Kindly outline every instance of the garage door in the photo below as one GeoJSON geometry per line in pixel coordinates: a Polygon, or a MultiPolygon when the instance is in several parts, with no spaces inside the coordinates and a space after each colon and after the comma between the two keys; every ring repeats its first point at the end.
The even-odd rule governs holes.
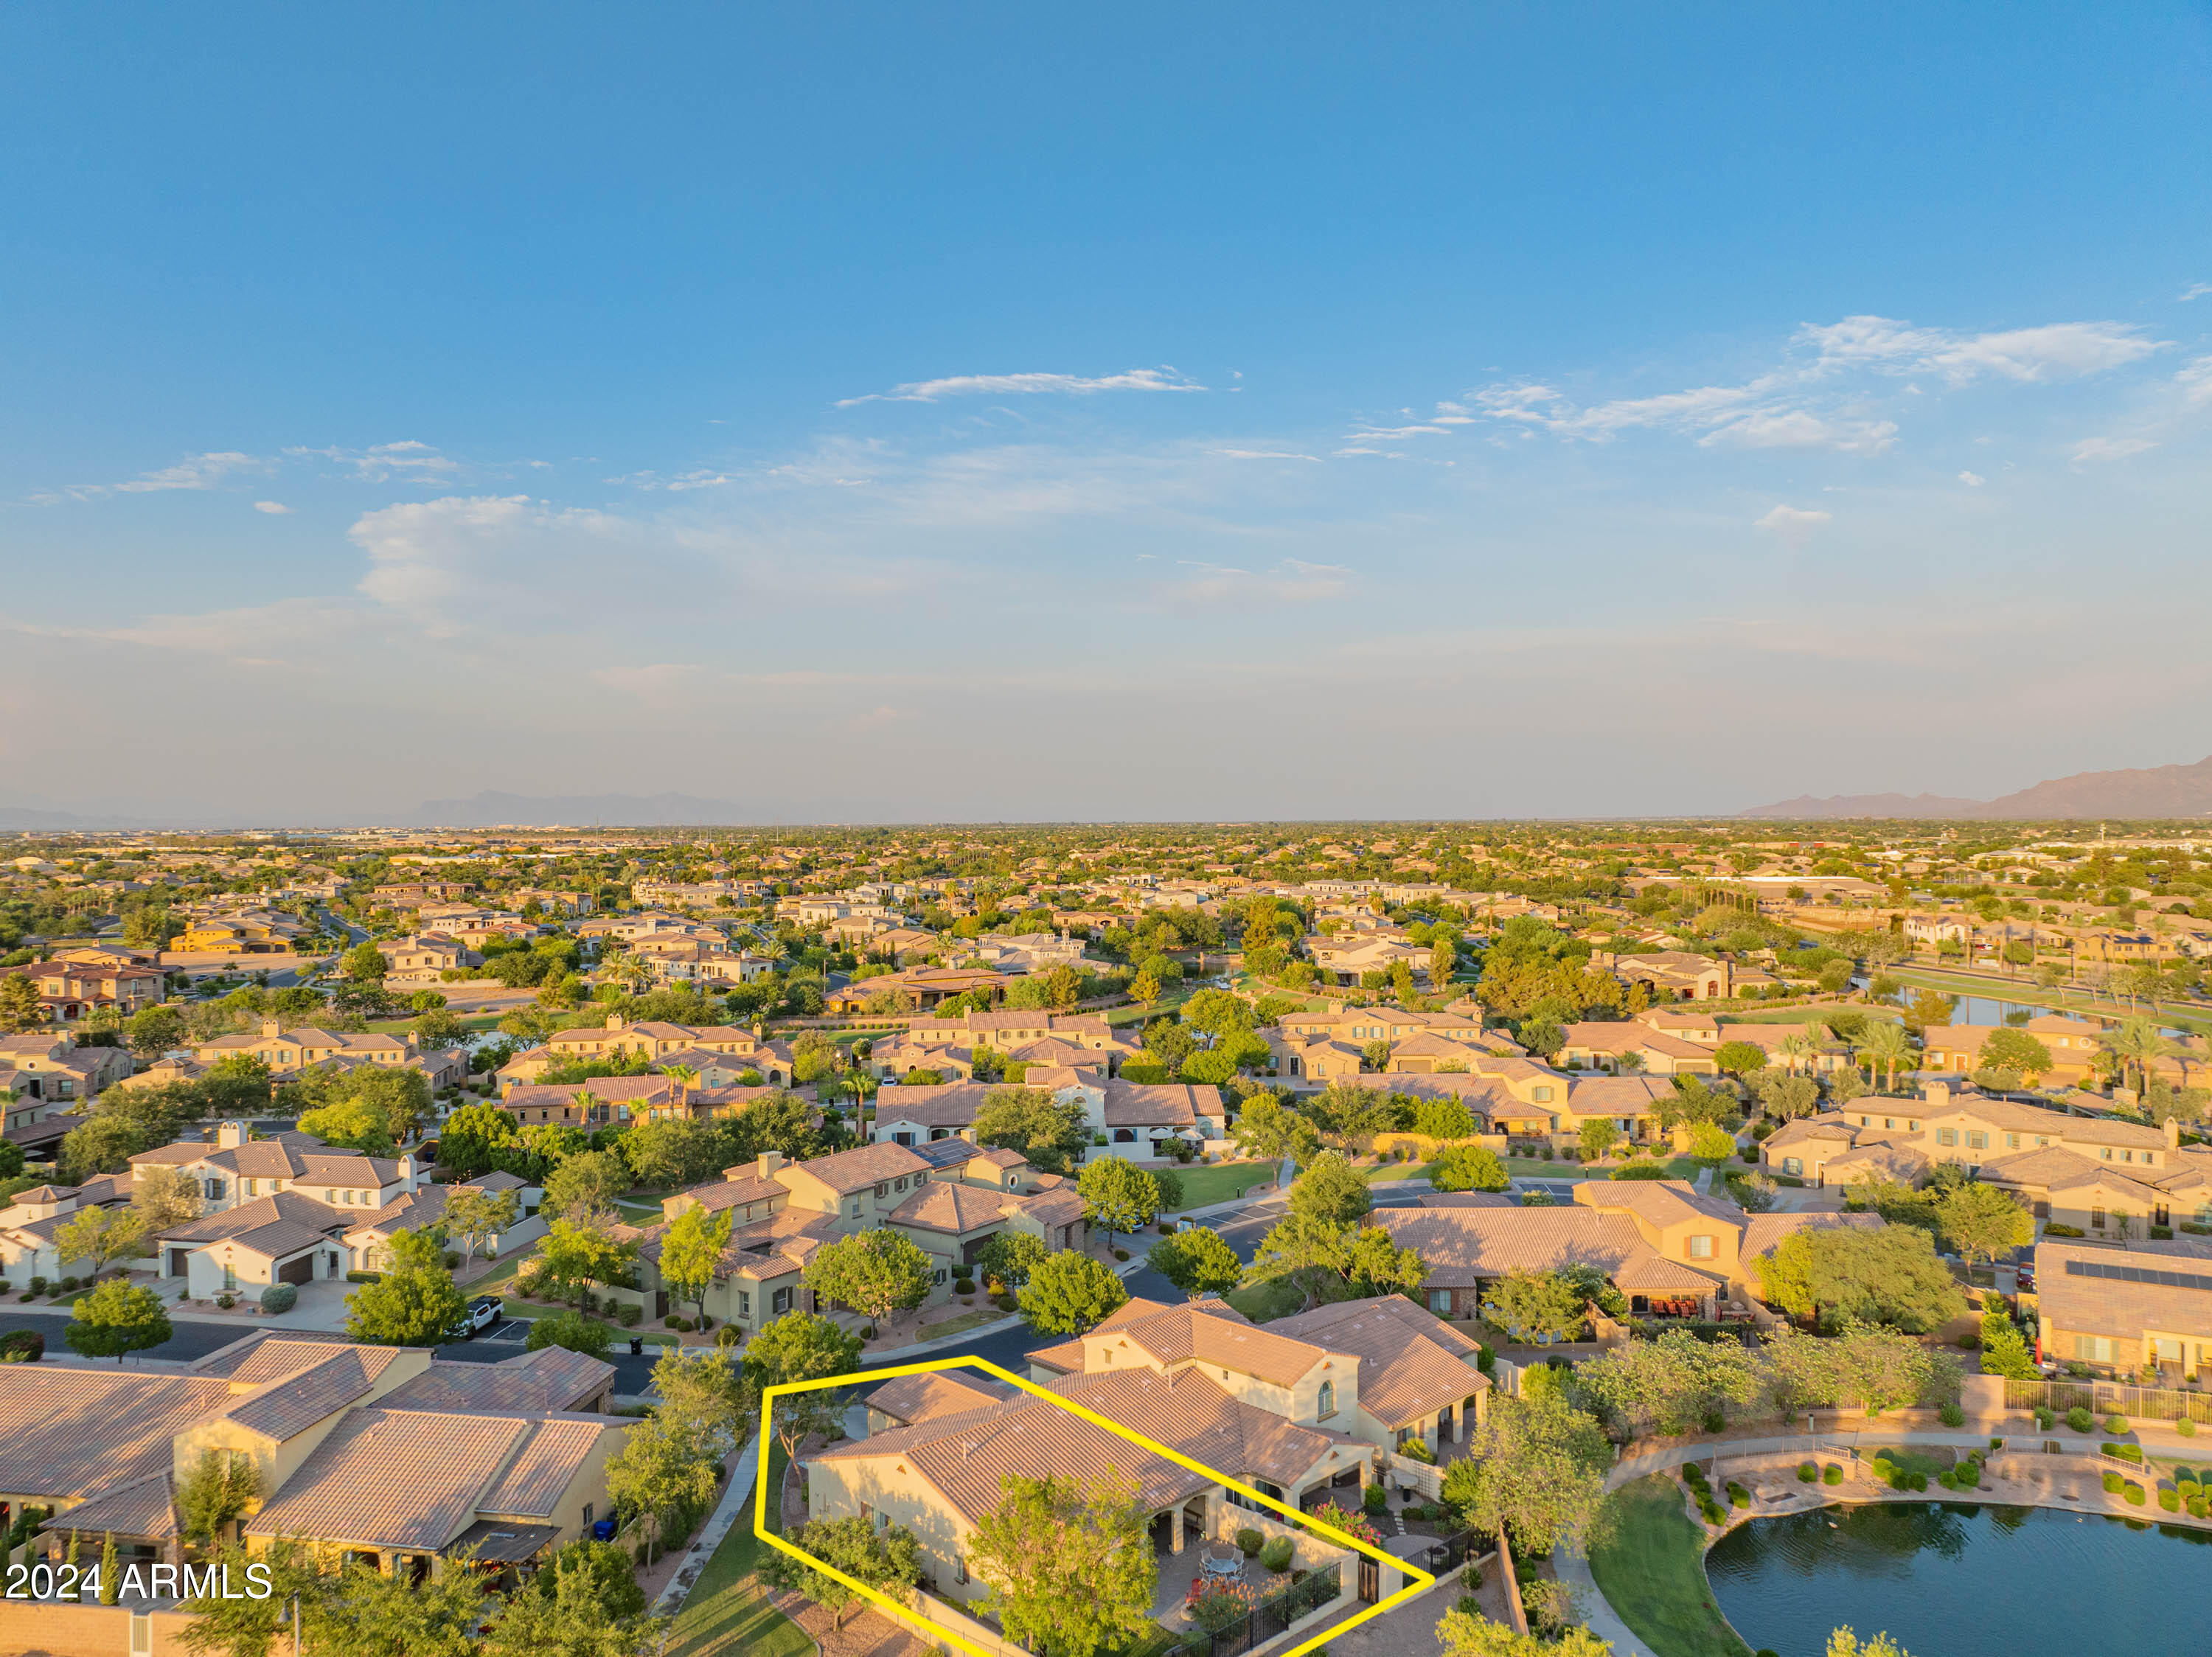
{"type": "Polygon", "coordinates": [[[277,1281],[297,1285],[310,1282],[313,1276],[314,1256],[310,1252],[281,1266],[277,1274],[277,1281]]]}

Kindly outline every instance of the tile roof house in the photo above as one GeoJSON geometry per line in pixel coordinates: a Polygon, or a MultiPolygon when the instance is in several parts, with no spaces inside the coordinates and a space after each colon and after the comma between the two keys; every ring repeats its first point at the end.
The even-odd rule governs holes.
{"type": "Polygon", "coordinates": [[[529,1546],[506,1553],[506,1563],[532,1562],[553,1546],[586,1533],[592,1513],[606,1510],[604,1464],[630,1422],[572,1408],[605,1395],[612,1368],[567,1353],[548,1367],[545,1352],[496,1364],[441,1364],[422,1349],[356,1346],[338,1337],[258,1331],[182,1370],[151,1373],[43,1364],[0,1368],[0,1488],[10,1503],[33,1502],[60,1510],[42,1543],[57,1557],[69,1528],[113,1532],[124,1560],[178,1556],[174,1488],[209,1452],[248,1458],[259,1467],[263,1496],[239,1528],[252,1550],[277,1533],[303,1537],[329,1556],[358,1556],[386,1570],[430,1569],[495,1523],[509,1525],[529,1546]],[[440,1371],[478,1372],[451,1383],[440,1371]]]}
{"type": "Polygon", "coordinates": [[[2136,1242],[2124,1251],[2085,1241],[2045,1239],[2035,1246],[2035,1270],[2040,1360],[2085,1365],[2099,1374],[2123,1378],[2140,1375],[2144,1384],[2168,1387],[2200,1385],[2212,1370],[2212,1252],[2203,1237],[2136,1242]]]}
{"type": "Polygon", "coordinates": [[[805,1264],[817,1249],[847,1236],[881,1228],[904,1236],[931,1258],[933,1299],[941,1299],[972,1270],[984,1245],[994,1236],[1015,1232],[1036,1237],[1050,1250],[1087,1247],[1090,1235],[1082,1203],[1072,1183],[1035,1173],[1017,1152],[979,1148],[957,1137],[915,1148],[885,1141],[796,1163],[773,1151],[726,1170],[721,1179],[665,1197],[661,1223],[621,1231],[640,1246],[640,1288],[611,1291],[663,1318],[677,1308],[659,1272],[659,1247],[666,1226],[691,1207],[731,1215],[732,1230],[703,1305],[708,1314],[747,1331],[794,1307],[854,1321],[858,1314],[822,1301],[800,1282],[805,1264]]]}
{"type": "MultiPolygon", "coordinates": [[[[869,1435],[807,1457],[811,1512],[820,1517],[872,1517],[904,1525],[920,1538],[936,1593],[954,1602],[972,1601],[981,1591],[966,1568],[967,1538],[1001,1503],[1006,1475],[1051,1472],[1086,1481],[1113,1477],[1133,1483],[1158,1549],[1178,1553],[1201,1538],[1226,1538],[1247,1526],[1273,1534],[1290,1532],[1212,1473],[1198,1472],[1042,1399],[952,1376],[929,1388],[895,1380],[869,1398],[869,1435]]],[[[1239,1318],[1152,1306],[1152,1314],[1097,1331],[1098,1363],[1065,1374],[1036,1371],[1050,1391],[1295,1507],[1334,1498],[1355,1509],[1373,1461],[1373,1447],[1348,1432],[1358,1361],[1295,1341],[1265,1336],[1239,1318]],[[1124,1339],[1140,1326],[1170,1350],[1166,1357],[1124,1339]],[[1226,1366],[1212,1354],[1242,1337],[1245,1343],[1226,1366]],[[1195,1327],[1176,1337],[1160,1313],[1195,1327]]],[[[1302,1538],[1297,1559],[1307,1568],[1338,1560],[1341,1550],[1302,1538]]]]}

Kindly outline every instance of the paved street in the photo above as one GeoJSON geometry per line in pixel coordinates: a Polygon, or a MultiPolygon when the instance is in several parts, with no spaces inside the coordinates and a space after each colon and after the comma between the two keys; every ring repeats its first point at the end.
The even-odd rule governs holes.
{"type": "MultiPolygon", "coordinates": [[[[258,1325],[176,1321],[171,1340],[137,1355],[186,1362],[203,1356],[235,1341],[258,1325]]],[[[67,1311],[24,1308],[0,1310],[0,1334],[23,1328],[38,1331],[46,1337],[48,1351],[62,1355],[69,1352],[63,1336],[71,1317],[67,1311]]]]}

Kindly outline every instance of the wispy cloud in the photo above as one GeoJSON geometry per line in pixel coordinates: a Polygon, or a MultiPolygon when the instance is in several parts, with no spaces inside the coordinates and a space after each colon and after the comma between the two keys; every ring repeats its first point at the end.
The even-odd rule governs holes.
{"type": "Polygon", "coordinates": [[[68,501],[88,501],[108,495],[213,490],[239,473],[267,472],[271,463],[261,458],[241,452],[208,452],[125,481],[106,484],[72,485],[33,494],[30,498],[41,505],[68,501]]]}
{"type": "Polygon", "coordinates": [[[1983,486],[1986,481],[1985,478],[1969,470],[1964,470],[1957,474],[1957,480],[1968,487],[1978,488],[1983,486]]]}
{"type": "Polygon", "coordinates": [[[2088,439],[2078,444],[2069,457],[2075,463],[2100,462],[2122,460],[2158,447],[2155,441],[2145,438],[2100,436],[2088,439]]]}
{"type": "Polygon", "coordinates": [[[1260,602],[1307,603],[1341,597],[1348,589],[1355,572],[1347,567],[1288,558],[1263,571],[1196,561],[1179,561],[1182,567],[1197,573],[1167,588],[1164,596],[1175,603],[1207,605],[1260,602]]]}
{"type": "Polygon", "coordinates": [[[1095,378],[1054,373],[958,375],[900,385],[884,392],[842,399],[836,405],[842,408],[875,401],[933,402],[951,398],[985,395],[1022,395],[1042,394],[1087,395],[1108,392],[1202,392],[1208,389],[1170,366],[1155,369],[1139,369],[1095,378]]]}
{"type": "Polygon", "coordinates": [[[253,503],[255,511],[271,515],[289,515],[294,509],[289,506],[275,501],[263,500],[253,503]]]}
{"type": "Polygon", "coordinates": [[[2189,302],[2212,291],[2212,283],[2197,283],[2192,284],[2177,296],[2177,302],[2189,302]]]}
{"type": "Polygon", "coordinates": [[[1800,544],[1813,533],[1832,521],[1832,515],[1825,510],[1797,509],[1786,504],[1778,504],[1756,521],[1754,527],[1769,532],[1789,542],[1800,544]]]}
{"type": "Polygon", "coordinates": [[[2185,405],[2193,408],[2212,402],[2212,355],[2195,359],[2175,375],[2175,383],[2181,391],[2185,405]]]}
{"type": "Polygon", "coordinates": [[[1206,452],[1212,454],[1235,460],[1281,460],[1322,463],[1320,456],[1293,451],[1271,450],[1256,450],[1237,448],[1214,448],[1206,452]]]}
{"type": "Polygon", "coordinates": [[[442,482],[457,477],[464,469],[461,462],[417,440],[403,440],[362,448],[288,447],[283,453],[294,458],[325,460],[338,466],[358,481],[377,482],[402,479],[421,482],[442,482]]]}

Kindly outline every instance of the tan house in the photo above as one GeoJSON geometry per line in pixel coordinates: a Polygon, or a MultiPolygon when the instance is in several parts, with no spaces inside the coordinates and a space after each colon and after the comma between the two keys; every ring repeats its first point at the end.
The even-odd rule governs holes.
{"type": "Polygon", "coordinates": [[[2045,1361],[2084,1367],[2101,1376],[2139,1379],[2142,1384],[2164,1387],[2199,1386],[2212,1374],[2212,1250],[2201,1237],[2136,1242],[2124,1251],[2072,1240],[2045,1240],[2034,1250],[2039,1357],[2045,1361]]]}

